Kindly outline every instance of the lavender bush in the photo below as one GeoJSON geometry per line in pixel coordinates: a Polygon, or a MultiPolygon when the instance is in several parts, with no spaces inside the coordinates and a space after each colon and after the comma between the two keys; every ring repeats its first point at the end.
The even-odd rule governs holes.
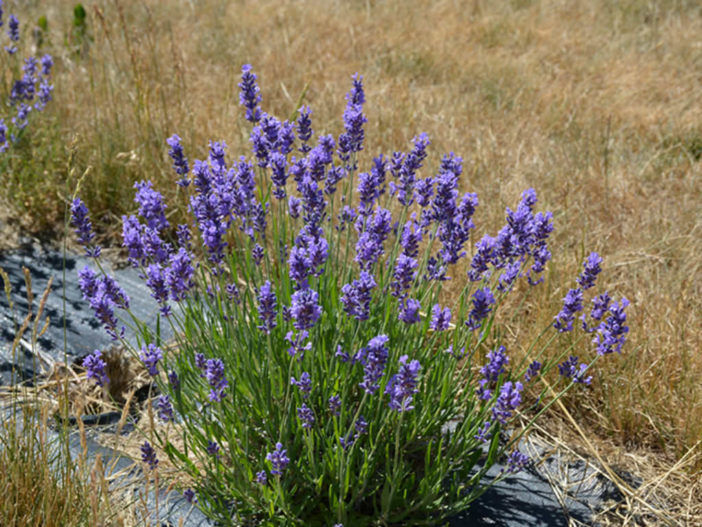
{"type": "Polygon", "coordinates": [[[0,52],[0,62],[4,71],[0,88],[0,95],[10,109],[10,115],[0,115],[0,155],[4,154],[12,144],[18,142],[25,130],[32,114],[43,111],[47,103],[52,100],[53,85],[51,83],[51,71],[54,63],[51,55],[46,54],[41,57],[29,56],[24,59],[20,67],[20,61],[17,46],[20,40],[20,21],[14,14],[10,14],[5,22],[2,0],[0,2],[0,38],[5,39],[7,43],[0,52]]]}
{"type": "MultiPolygon", "coordinates": [[[[161,423],[150,436],[195,483],[184,494],[226,525],[263,521],[284,525],[347,525],[433,524],[466,507],[494,481],[484,477],[495,461],[505,461],[501,477],[523,468],[530,460],[517,449],[521,431],[514,424],[515,414],[528,404],[532,422],[571,386],[591,383],[593,363],[601,356],[620,351],[626,336],[626,299],[615,302],[605,293],[593,297],[591,311],[584,306],[600,270],[601,258],[592,253],[559,312],[521,362],[511,358],[501,339],[499,310],[521,279],[536,287],[551,256],[547,243],[553,228],[552,213],[538,211],[535,190],[525,190],[516,208],[506,210],[506,224],[495,236],[485,235],[474,244],[466,275],[457,271],[475,234],[472,217],[479,205],[478,195],[458,192],[463,160],[452,153],[443,157],[437,170],[421,176],[430,142],[426,134],[417,135],[409,151],[375,156],[367,172],[360,171],[357,155],[365,148],[362,77],[354,76],[343,116],[343,132],[337,137],[314,132],[310,107],[302,107],[295,122],[282,121],[262,111],[257,79],[250,66],[243,66],[240,101],[251,124],[251,155],[228,159],[224,142],[210,142],[208,159],[189,161],[176,134],[167,141],[178,183],[186,192],[192,223],[171,226],[162,195],[148,181],[135,184],[138,214],[123,217],[123,238],[130,264],[137,268],[159,306],[160,318],[174,329],[176,346],[169,348],[129,312],[129,299],[109,275],[86,268],[80,271],[80,286],[100,322],[114,339],[122,339],[129,327],[141,342],[135,351],[159,386],[157,410],[161,423]],[[452,278],[466,283],[462,293],[451,301],[440,295],[444,282],[452,278]],[[571,353],[581,338],[592,340],[595,353],[583,360],[571,353]],[[544,351],[550,344],[560,349],[555,358],[544,351]],[[176,434],[183,446],[170,441],[176,434]]],[[[75,232],[102,271],[86,208],[78,197],[72,207],[75,232]]],[[[83,363],[98,384],[109,383],[98,351],[83,363]]],[[[144,459],[154,471],[158,462],[149,444],[144,459]]]]}

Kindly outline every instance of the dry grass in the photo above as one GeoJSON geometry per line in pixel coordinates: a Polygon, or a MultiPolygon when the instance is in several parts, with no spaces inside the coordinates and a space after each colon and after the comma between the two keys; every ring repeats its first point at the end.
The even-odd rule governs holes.
{"type": "Polygon", "coordinates": [[[33,171],[43,178],[10,178],[10,195],[35,229],[61,225],[64,200],[79,174],[90,171],[81,191],[106,239],[115,234],[118,215],[132,208],[132,181],[150,177],[170,198],[176,193],[164,140],[174,132],[182,136],[189,158],[204,157],[207,141],[225,139],[233,156],[246,151],[247,128],[242,122],[236,86],[240,64],[252,62],[260,80],[267,112],[291,116],[302,97],[313,106],[315,130],[338,133],[349,76],[358,70],[365,76],[368,122],[365,161],[377,153],[407,148],[413,135],[426,130],[433,142],[428,166],[435,167],[442,152],[455,151],[465,158],[464,190],[477,191],[482,201],[476,219],[478,233],[495,232],[503,220],[504,206],[515,205],[523,188],[536,187],[542,206],[554,211],[557,229],[552,249],[554,257],[545,286],[535,295],[522,324],[514,328],[513,349],[517,349],[553,317],[584,256],[594,249],[606,259],[601,284],[630,298],[630,338],[623,354],[600,362],[593,389],[569,407],[591,438],[664,459],[696,459],[677,468],[693,474],[700,469],[699,442],[702,437],[702,341],[699,321],[702,310],[702,9],[696,1],[520,0],[500,2],[340,0],[215,2],[177,0],[109,1],[88,9],[89,42],[80,56],[61,46],[70,23],[72,2],[52,0],[30,8],[48,14],[57,66],[53,127],[41,140],[62,140],[64,149],[33,171]]]}

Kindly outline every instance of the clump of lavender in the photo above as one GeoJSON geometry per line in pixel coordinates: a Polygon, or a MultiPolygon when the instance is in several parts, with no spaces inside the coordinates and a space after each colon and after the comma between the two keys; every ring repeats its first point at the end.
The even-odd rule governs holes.
{"type": "MultiPolygon", "coordinates": [[[[4,48],[12,62],[16,61],[17,69],[21,69],[22,76],[12,81],[9,97],[5,106],[12,111],[12,115],[0,115],[0,154],[6,152],[12,144],[16,143],[25,131],[33,112],[42,112],[52,99],[51,70],[54,62],[50,55],[45,55],[41,57],[29,56],[20,61],[18,44],[20,40],[20,21],[16,15],[10,14],[8,18],[6,35],[9,42],[4,48]]],[[[2,26],[2,14],[0,10],[0,26],[2,26]]]]}
{"type": "MultiPolygon", "coordinates": [[[[129,261],[147,284],[159,323],[172,329],[178,353],[156,347],[164,336],[152,334],[129,310],[129,301],[114,280],[87,267],[79,272],[81,289],[110,335],[130,347],[121,322],[138,330],[138,341],[151,343],[137,351],[160,391],[155,407],[160,420],[170,423],[178,412],[184,446],[165,445],[171,460],[191,477],[200,502],[223,523],[232,523],[230,503],[237,503],[237,521],[274,521],[304,524],[319,520],[328,525],[348,520],[389,524],[405,522],[408,509],[422,522],[437,521],[435,503],[446,503],[441,514],[459,511],[493,482],[476,481],[469,462],[490,441],[488,465],[501,458],[507,463],[497,479],[525,468],[529,459],[516,449],[521,434],[514,419],[522,405],[549,404],[526,389],[561,378],[564,391],[593,382],[594,360],[621,350],[627,335],[626,298],[616,302],[606,293],[593,293],[604,259],[590,253],[556,317],[527,349],[524,360],[511,360],[505,345],[505,321],[518,319],[520,312],[503,315],[504,306],[529,306],[529,301],[505,302],[505,298],[531,289],[516,286],[522,281],[537,287],[551,258],[549,239],[554,227],[552,213],[538,210],[535,189],[525,189],[515,209],[505,208],[505,225],[494,235],[477,236],[474,218],[480,201],[474,192],[459,192],[464,160],[453,152],[433,160],[427,134],[417,134],[406,152],[376,153],[364,171],[366,93],[361,75],[352,77],[338,136],[312,129],[312,110],[304,105],[289,122],[265,112],[253,67],[242,67],[239,98],[250,130],[249,154],[232,156],[223,141],[211,141],[203,159],[188,159],[176,134],[166,141],[178,192],[193,219],[179,226],[170,225],[164,194],[149,181],[136,183],[135,213],[123,218],[123,242],[129,261]],[[464,290],[452,298],[446,295],[443,286],[463,263],[468,270],[464,290]],[[566,350],[557,361],[543,353],[552,341],[566,350]],[[190,460],[193,454],[209,467],[205,473],[190,460]],[[473,487],[461,486],[473,477],[473,487]]],[[[79,239],[102,270],[86,208],[76,200],[72,219],[79,239]]],[[[90,377],[105,384],[99,355],[85,361],[90,377]]],[[[144,461],[155,468],[156,456],[148,442],[142,449],[144,461]]],[[[43,64],[29,61],[25,73],[35,75],[43,64]]]]}

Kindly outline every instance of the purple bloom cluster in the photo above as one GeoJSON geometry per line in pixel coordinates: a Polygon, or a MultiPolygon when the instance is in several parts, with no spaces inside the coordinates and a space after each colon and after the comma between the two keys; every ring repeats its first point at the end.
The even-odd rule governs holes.
{"type": "Polygon", "coordinates": [[[142,461],[149,466],[150,470],[154,470],[158,464],[158,460],[155,451],[149,442],[145,441],[141,447],[140,446],[142,461]]]}
{"type": "Polygon", "coordinates": [[[399,360],[401,366],[398,374],[394,375],[387,384],[385,393],[390,395],[389,407],[395,411],[402,412],[413,409],[412,402],[413,395],[418,392],[417,385],[417,377],[421,368],[419,361],[413,360],[407,365],[408,355],[403,355],[399,360]]]}
{"type": "Polygon", "coordinates": [[[553,324],[554,328],[560,332],[570,332],[573,328],[573,322],[576,314],[582,310],[583,293],[580,288],[570,289],[564,299],[564,303],[562,308],[558,315],[556,316],[553,324]]]}
{"type": "Polygon", "coordinates": [[[416,259],[408,256],[403,253],[399,255],[395,262],[395,265],[393,273],[393,281],[391,285],[393,297],[403,298],[407,295],[406,291],[411,287],[412,283],[416,276],[416,272],[418,264],[416,259]]]}
{"type": "Polygon", "coordinates": [[[98,386],[103,386],[109,382],[109,379],[105,371],[106,363],[102,358],[100,350],[95,350],[92,354],[88,355],[83,361],[83,366],[86,370],[87,374],[87,378],[93,378],[98,386]]]}
{"type": "Polygon", "coordinates": [[[507,473],[515,473],[519,472],[527,466],[530,460],[529,456],[523,453],[516,449],[508,456],[507,463],[507,473]]]}
{"type": "Polygon", "coordinates": [[[603,260],[596,252],[592,252],[588,257],[584,265],[584,269],[581,275],[578,277],[576,281],[583,291],[588,289],[594,286],[597,275],[601,272],[601,264],[603,260]]]}
{"type": "MultiPolygon", "coordinates": [[[[10,14],[8,21],[8,29],[7,33],[9,38],[11,42],[18,42],[20,37],[19,32],[19,20],[14,14],[10,14]]],[[[17,52],[17,47],[11,44],[11,45],[5,47],[5,49],[11,56],[17,52]]]]}
{"type": "Polygon", "coordinates": [[[312,388],[311,378],[308,372],[303,372],[300,377],[299,381],[292,377],[291,380],[291,385],[297,386],[300,390],[303,395],[303,398],[308,398],[312,388]]]}
{"type": "MultiPolygon", "coordinates": [[[[115,306],[122,309],[129,309],[129,298],[123,290],[112,277],[107,275],[100,277],[86,265],[79,273],[79,287],[81,290],[83,298],[88,301],[95,314],[96,318],[102,323],[106,330],[113,340],[118,340],[118,321],[115,315],[114,310],[115,306]]],[[[124,326],[119,330],[119,334],[124,334],[124,326]]]]}
{"type": "Polygon", "coordinates": [[[277,305],[277,299],[270,281],[266,281],[259,290],[258,295],[258,300],[259,304],[258,308],[259,316],[261,323],[259,327],[265,333],[270,333],[272,329],[276,327],[277,305]]]}
{"type": "Polygon", "coordinates": [[[299,149],[301,153],[305,154],[309,152],[311,148],[308,144],[313,134],[312,125],[310,117],[312,110],[307,106],[302,106],[298,112],[298,117],[296,122],[297,136],[301,143],[299,149]]]}
{"type": "Polygon", "coordinates": [[[597,332],[598,332],[593,341],[597,346],[597,354],[603,355],[615,352],[620,353],[622,347],[626,340],[626,335],[630,329],[625,324],[627,317],[625,311],[630,302],[623,296],[620,302],[615,302],[608,307],[609,315],[599,326],[597,332]]]}
{"type": "Polygon", "coordinates": [[[329,411],[335,416],[339,416],[341,408],[341,399],[338,394],[330,397],[328,403],[329,411]]]}
{"type": "Polygon", "coordinates": [[[442,309],[439,304],[435,304],[432,309],[432,318],[429,326],[431,330],[438,331],[444,331],[449,329],[452,316],[450,308],[446,307],[442,309]]]}
{"type": "Polygon", "coordinates": [[[423,133],[413,139],[414,146],[412,150],[406,154],[396,152],[391,159],[390,168],[391,173],[399,182],[390,181],[389,187],[391,196],[397,194],[398,201],[404,206],[408,206],[414,202],[414,189],[416,181],[416,175],[427,155],[426,150],[430,143],[427,134],[423,133]]]}
{"type": "Polygon", "coordinates": [[[159,373],[157,367],[159,361],[163,358],[163,354],[162,350],[152,343],[147,346],[142,346],[140,357],[147,369],[150,375],[155,376],[159,373]]]}
{"type": "Polygon", "coordinates": [[[297,414],[302,423],[302,427],[307,429],[311,429],[315,421],[314,413],[307,405],[303,403],[302,406],[297,409],[297,414]]]}
{"type": "Polygon", "coordinates": [[[491,311],[491,305],[495,303],[495,300],[489,288],[485,287],[477,290],[473,295],[472,299],[473,307],[469,314],[469,318],[464,324],[472,331],[480,327],[484,318],[485,320],[491,311]]]}
{"type": "Polygon", "coordinates": [[[262,99],[259,88],[257,84],[257,76],[252,71],[252,66],[247,64],[242,67],[242,74],[241,81],[238,85],[240,89],[240,104],[246,108],[246,119],[253,123],[257,123],[261,118],[261,112],[259,105],[262,99]]]}
{"type": "Polygon", "coordinates": [[[222,360],[218,359],[207,359],[206,362],[201,361],[198,365],[203,371],[203,375],[211,388],[209,395],[210,402],[220,402],[224,396],[224,389],[228,386],[228,382],[224,375],[224,364],[222,360]]]}
{"type": "Polygon", "coordinates": [[[365,271],[361,271],[359,279],[355,280],[350,284],[345,284],[342,288],[342,294],[341,301],[343,305],[345,313],[349,316],[361,321],[367,320],[369,317],[371,296],[372,296],[372,290],[377,285],[372,275],[365,271]]]}
{"type": "Polygon", "coordinates": [[[219,446],[215,441],[209,440],[207,445],[206,450],[209,455],[214,457],[219,458],[220,447],[219,446]]]}
{"type": "Polygon", "coordinates": [[[185,157],[181,142],[181,138],[176,134],[167,139],[167,143],[170,148],[168,154],[173,161],[173,168],[178,175],[182,178],[176,182],[180,187],[186,187],[191,183],[187,177],[189,170],[189,166],[187,158],[185,157]]]}
{"type": "Polygon", "coordinates": [[[275,475],[282,475],[284,471],[288,465],[290,461],[289,457],[287,455],[287,450],[283,449],[282,443],[278,442],[274,451],[267,453],[266,460],[270,462],[272,468],[271,473],[275,475]]]}
{"type": "Polygon", "coordinates": [[[92,246],[92,242],[95,237],[89,217],[88,209],[80,198],[75,198],[71,205],[71,222],[74,227],[79,241],[84,247],[87,257],[99,258],[101,250],[100,246],[92,246]]]}
{"type": "Polygon", "coordinates": [[[505,425],[507,421],[511,416],[513,411],[521,404],[522,400],[521,393],[523,389],[522,383],[518,381],[514,383],[508,381],[502,385],[499,395],[492,410],[493,418],[505,425]]]}
{"type": "Polygon", "coordinates": [[[187,502],[191,504],[199,502],[198,501],[195,491],[191,488],[187,488],[183,493],[183,496],[187,502]]]}
{"type": "Polygon", "coordinates": [[[165,394],[160,396],[157,401],[157,413],[160,419],[166,422],[173,420],[173,414],[174,410],[169,396],[165,394]]]}
{"type": "Polygon", "coordinates": [[[552,256],[547,246],[547,240],[553,229],[552,216],[550,212],[534,214],[533,207],[537,201],[534,189],[528,189],[522,193],[522,199],[516,211],[506,208],[507,224],[501,229],[496,237],[486,235],[477,243],[468,276],[471,281],[480,281],[487,277],[491,266],[497,269],[506,269],[500,281],[500,290],[508,290],[512,284],[521,274],[521,268],[530,256],[533,262],[527,273],[528,282],[532,285],[540,283],[542,279],[535,280],[533,276],[541,273],[552,256]]]}
{"type": "MultiPolygon", "coordinates": [[[[50,82],[51,70],[54,61],[50,55],[45,55],[39,60],[33,56],[25,58],[22,67],[22,77],[12,82],[8,104],[15,108],[16,113],[10,120],[15,132],[23,130],[27,126],[30,113],[34,110],[41,112],[52,99],[53,86],[50,82]]],[[[20,38],[18,17],[11,13],[8,22],[8,28],[7,33],[10,40],[10,45],[4,48],[10,55],[14,55],[17,51],[15,44],[20,38]]],[[[0,154],[9,148],[8,137],[14,143],[20,135],[12,132],[8,134],[8,127],[4,120],[0,120],[0,154]]],[[[2,24],[2,15],[0,11],[0,27],[2,24]]]]}
{"type": "Polygon", "coordinates": [[[590,385],[592,378],[591,376],[586,377],[584,376],[588,369],[588,365],[582,363],[578,365],[578,357],[574,356],[570,356],[566,361],[558,365],[560,375],[566,378],[572,379],[574,383],[590,385]]]}
{"type": "Polygon", "coordinates": [[[529,366],[525,374],[525,382],[529,382],[532,379],[538,375],[541,369],[542,365],[539,361],[533,361],[529,366]]]}
{"type": "Polygon", "coordinates": [[[389,339],[386,335],[378,335],[370,340],[367,346],[361,349],[354,357],[354,362],[360,362],[364,367],[364,376],[363,381],[359,384],[368,394],[373,395],[379,388],[379,381],[383,374],[388,357],[388,350],[386,346],[389,339]]]}
{"type": "Polygon", "coordinates": [[[346,95],[347,105],[343,117],[345,131],[338,137],[338,148],[337,152],[341,160],[345,163],[349,169],[355,169],[355,166],[349,165],[350,161],[351,155],[360,151],[363,149],[364,135],[364,124],[368,121],[363,112],[363,106],[365,99],[362,82],[363,78],[357,73],[352,78],[352,90],[346,95]]]}
{"type": "Polygon", "coordinates": [[[401,302],[400,309],[398,316],[399,320],[408,324],[412,324],[416,323],[420,321],[420,313],[421,305],[419,301],[415,299],[406,299],[401,302]]]}
{"type": "Polygon", "coordinates": [[[485,377],[479,381],[479,387],[477,391],[478,396],[484,400],[489,400],[492,396],[492,390],[489,388],[498,381],[500,375],[506,372],[505,367],[509,362],[509,358],[506,354],[504,345],[499,347],[487,353],[488,363],[480,369],[480,373],[485,377]]]}

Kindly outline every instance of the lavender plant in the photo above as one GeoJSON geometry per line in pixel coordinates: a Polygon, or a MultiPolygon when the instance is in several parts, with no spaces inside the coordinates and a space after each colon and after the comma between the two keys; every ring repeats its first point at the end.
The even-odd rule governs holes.
{"type": "MultiPolygon", "coordinates": [[[[2,37],[6,37],[8,43],[4,48],[1,61],[4,71],[0,87],[2,98],[6,100],[12,116],[6,115],[0,115],[0,155],[4,154],[12,144],[18,142],[27,127],[32,112],[41,112],[52,99],[51,71],[53,66],[53,58],[48,53],[40,57],[32,56],[25,57],[20,66],[17,46],[20,40],[20,21],[14,14],[10,14],[7,21],[7,30],[1,33],[2,37]],[[6,76],[9,72],[11,77],[6,76]]],[[[4,25],[2,0],[0,0],[0,31],[4,25]]]]}
{"type": "MultiPolygon", "coordinates": [[[[499,310],[521,279],[536,287],[551,256],[547,243],[553,228],[552,213],[537,211],[535,190],[525,190],[516,209],[506,209],[506,224],[495,236],[485,235],[474,244],[466,276],[453,276],[468,253],[479,196],[458,191],[463,161],[453,153],[444,156],[434,174],[421,176],[430,142],[426,134],[417,135],[409,151],[375,156],[367,173],[359,171],[359,153],[365,149],[362,77],[353,76],[339,137],[314,132],[309,107],[300,108],[296,122],[282,121],[263,111],[256,75],[248,64],[242,70],[240,102],[251,125],[251,155],[228,159],[224,142],[210,142],[208,159],[189,161],[176,134],[167,141],[178,183],[186,192],[192,223],[170,225],[163,197],[149,181],[135,184],[138,214],[123,217],[123,238],[129,261],[140,273],[158,306],[162,323],[172,326],[176,345],[168,348],[129,311],[129,299],[109,275],[86,268],[79,272],[82,293],[111,337],[123,340],[127,326],[137,333],[139,356],[161,390],[156,409],[162,421],[151,437],[195,483],[184,494],[225,525],[261,521],[284,525],[347,525],[434,524],[469,506],[494,480],[484,476],[492,465],[502,459],[506,468],[497,478],[522,469],[529,459],[517,449],[523,429],[514,422],[519,410],[540,400],[541,407],[529,414],[527,427],[565,392],[577,384],[589,384],[596,359],[621,349],[626,337],[626,298],[614,303],[607,293],[594,297],[590,314],[584,311],[585,296],[594,287],[602,260],[593,252],[559,312],[530,347],[527,359],[513,361],[501,339],[499,310]],[[450,303],[439,293],[448,279],[465,280],[464,290],[450,303]],[[592,341],[595,352],[582,361],[571,353],[582,338],[592,341]],[[560,350],[555,360],[544,352],[552,344],[560,350]]],[[[74,228],[88,255],[103,270],[85,207],[78,197],[72,207],[74,228]]],[[[98,352],[83,363],[96,383],[109,383],[98,352]]],[[[144,461],[157,471],[157,460],[149,443],[144,443],[144,461]]]]}

